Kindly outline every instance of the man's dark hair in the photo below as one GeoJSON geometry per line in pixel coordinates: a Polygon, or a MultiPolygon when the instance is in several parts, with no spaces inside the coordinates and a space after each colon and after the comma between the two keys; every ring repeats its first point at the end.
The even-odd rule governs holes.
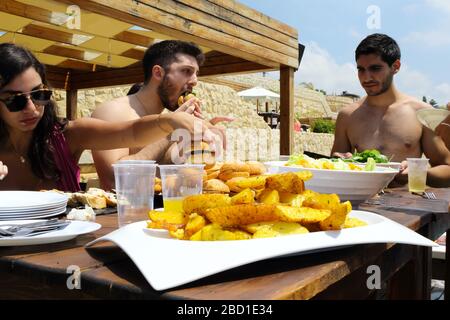
{"type": "Polygon", "coordinates": [[[396,41],[390,37],[384,34],[373,34],[368,36],[360,43],[356,49],[355,54],[355,60],[357,61],[360,55],[364,55],[375,54],[380,56],[382,60],[390,66],[397,60],[401,58],[401,52],[399,47],[396,41]]]}
{"type": "Polygon", "coordinates": [[[158,65],[167,71],[170,64],[177,60],[177,54],[185,54],[194,57],[197,61],[198,65],[201,66],[205,59],[204,55],[199,47],[194,43],[175,40],[167,40],[155,44],[149,47],[146,51],[143,59],[144,81],[146,85],[151,78],[153,66],[158,65]]]}

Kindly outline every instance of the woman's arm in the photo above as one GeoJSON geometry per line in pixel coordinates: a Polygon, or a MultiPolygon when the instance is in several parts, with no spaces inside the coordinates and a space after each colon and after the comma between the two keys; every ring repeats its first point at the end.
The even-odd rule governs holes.
{"type": "Polygon", "coordinates": [[[186,130],[185,134],[190,135],[191,139],[200,140],[202,139],[208,142],[213,139],[213,134],[208,128],[208,124],[204,121],[184,112],[177,112],[168,114],[152,115],[146,116],[136,120],[121,122],[110,122],[89,118],[78,119],[70,122],[65,132],[65,135],[70,147],[72,154],[77,154],[86,149],[101,150],[114,149],[126,147],[141,147],[164,138],[176,129],[182,129],[186,130]],[[194,125],[199,132],[194,136],[194,125]]]}

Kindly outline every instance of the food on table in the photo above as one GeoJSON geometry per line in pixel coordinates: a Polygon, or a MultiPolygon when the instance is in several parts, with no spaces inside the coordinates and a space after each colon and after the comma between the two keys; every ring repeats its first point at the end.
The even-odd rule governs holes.
{"type": "Polygon", "coordinates": [[[339,158],[337,159],[327,159],[325,158],[315,159],[303,154],[299,154],[295,155],[291,155],[285,166],[296,166],[304,168],[319,169],[335,170],[356,171],[371,171],[375,170],[375,166],[371,164],[373,160],[369,160],[369,164],[364,167],[360,165],[355,164],[351,162],[347,162],[344,160],[339,158]]]}
{"type": "Polygon", "coordinates": [[[192,92],[187,91],[178,98],[178,106],[180,106],[182,105],[189,100],[196,97],[196,94],[192,92]]]}
{"type": "Polygon", "coordinates": [[[162,183],[160,178],[156,177],[155,176],[154,183],[154,192],[155,194],[163,192],[162,191],[162,183]]]}
{"type": "Polygon", "coordinates": [[[372,150],[365,150],[361,152],[355,152],[352,157],[347,159],[342,159],[347,162],[352,161],[350,162],[366,163],[371,157],[375,162],[376,163],[388,163],[389,161],[388,157],[380,153],[381,152],[375,149],[370,149],[372,150]]]}
{"type": "Polygon", "coordinates": [[[209,144],[203,141],[194,141],[185,153],[186,163],[193,164],[205,164],[205,169],[209,169],[214,167],[216,161],[215,158],[215,151],[211,149],[209,144]]]}
{"type": "Polygon", "coordinates": [[[66,217],[68,220],[89,221],[95,221],[96,216],[95,212],[89,205],[85,205],[85,208],[78,209],[73,207],[69,213],[66,217]]]}
{"type": "Polygon", "coordinates": [[[50,190],[40,190],[45,192],[46,191],[56,192],[64,194],[68,197],[68,201],[67,206],[72,207],[79,207],[84,205],[88,205],[94,209],[103,209],[107,207],[117,207],[117,200],[115,194],[108,192],[98,188],[90,188],[85,192],[76,192],[72,193],[68,192],[64,192],[56,189],[50,190]]]}
{"type": "MultiPolygon", "coordinates": [[[[185,197],[182,202],[183,211],[175,212],[165,212],[149,211],[149,217],[148,228],[166,229],[172,237],[182,240],[201,241],[238,240],[273,237],[322,231],[364,226],[366,223],[356,218],[349,218],[348,213],[353,209],[349,201],[341,203],[339,197],[334,194],[320,194],[304,188],[304,181],[310,179],[313,175],[308,171],[261,176],[247,177],[235,177],[226,182],[229,187],[237,193],[232,196],[228,194],[204,194],[185,197]]],[[[244,164],[240,163],[232,168],[236,170],[245,170],[244,164]]],[[[228,163],[225,169],[229,168],[228,163]]]]}

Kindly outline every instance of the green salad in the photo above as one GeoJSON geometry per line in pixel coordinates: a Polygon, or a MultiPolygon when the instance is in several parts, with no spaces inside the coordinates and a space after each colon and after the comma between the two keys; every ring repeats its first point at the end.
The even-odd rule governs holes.
{"type": "Polygon", "coordinates": [[[370,150],[365,150],[361,152],[355,152],[351,158],[345,159],[343,160],[346,162],[350,162],[367,163],[368,159],[371,158],[376,162],[374,163],[387,163],[390,161],[389,160],[385,155],[381,154],[378,150],[374,149],[370,150]]]}

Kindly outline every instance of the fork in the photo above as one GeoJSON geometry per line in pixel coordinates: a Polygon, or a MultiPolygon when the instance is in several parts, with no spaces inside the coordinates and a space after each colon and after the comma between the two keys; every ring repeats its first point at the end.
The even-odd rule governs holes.
{"type": "Polygon", "coordinates": [[[420,192],[422,193],[416,192],[412,192],[412,194],[418,195],[426,199],[435,200],[437,199],[436,195],[432,192],[420,192]]]}
{"type": "Polygon", "coordinates": [[[437,199],[436,195],[432,192],[424,192],[424,195],[429,199],[433,199],[433,200],[437,199]]]}

